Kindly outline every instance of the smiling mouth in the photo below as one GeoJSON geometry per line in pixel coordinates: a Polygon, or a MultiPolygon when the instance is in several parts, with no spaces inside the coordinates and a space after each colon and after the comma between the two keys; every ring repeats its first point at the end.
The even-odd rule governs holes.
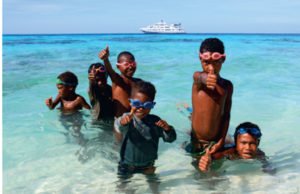
{"type": "Polygon", "coordinates": [[[251,153],[244,153],[242,154],[244,157],[251,158],[253,157],[253,154],[251,153]]]}

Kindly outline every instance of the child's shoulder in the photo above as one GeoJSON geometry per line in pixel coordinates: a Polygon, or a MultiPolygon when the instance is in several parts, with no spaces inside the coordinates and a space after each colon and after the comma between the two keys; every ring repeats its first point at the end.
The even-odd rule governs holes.
{"type": "Polygon", "coordinates": [[[232,82],[228,79],[226,79],[222,77],[220,77],[220,81],[221,81],[228,84],[232,84],[232,82]]]}
{"type": "Polygon", "coordinates": [[[233,83],[228,79],[227,79],[220,77],[220,81],[223,86],[229,89],[233,88],[233,83]]]}
{"type": "Polygon", "coordinates": [[[202,75],[203,71],[195,71],[193,74],[193,78],[197,78],[202,75]]]}
{"type": "Polygon", "coordinates": [[[135,82],[143,81],[143,80],[139,78],[134,77],[133,76],[132,81],[135,82]]]}
{"type": "Polygon", "coordinates": [[[76,99],[74,100],[84,100],[86,99],[82,96],[78,94],[76,94],[76,99]]]}

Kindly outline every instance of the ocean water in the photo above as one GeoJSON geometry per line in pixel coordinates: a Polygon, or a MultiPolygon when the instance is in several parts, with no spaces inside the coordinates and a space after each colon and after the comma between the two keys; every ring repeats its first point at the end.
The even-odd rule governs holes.
{"type": "Polygon", "coordinates": [[[149,193],[157,191],[161,193],[197,193],[201,192],[216,193],[300,193],[300,152],[299,129],[300,103],[300,35],[195,34],[175,35],[110,34],[99,34],[97,35],[3,35],[3,187],[3,193],[117,193],[121,192],[136,193],[149,193]],[[67,121],[63,120],[58,110],[49,110],[44,103],[45,99],[51,96],[55,97],[57,93],[55,82],[57,75],[67,70],[73,71],[79,77],[79,84],[76,91],[88,100],[87,90],[88,86],[87,70],[90,64],[99,61],[97,53],[108,44],[110,48],[112,65],[116,63],[117,54],[126,49],[135,55],[138,66],[135,76],[153,82],[157,88],[156,107],[151,111],[167,121],[176,128],[178,139],[171,144],[160,142],[158,159],[156,163],[157,178],[149,183],[144,175],[136,174],[128,182],[126,188],[120,189],[121,183],[117,176],[117,169],[120,145],[115,141],[111,132],[92,123],[90,113],[83,110],[78,116],[81,127],[80,134],[73,135],[68,129],[67,121]],[[221,166],[206,174],[199,173],[191,164],[191,158],[181,147],[182,143],[189,140],[190,123],[186,112],[178,110],[178,104],[185,102],[191,104],[192,73],[202,69],[197,55],[200,42],[209,37],[217,37],[224,41],[227,57],[221,71],[221,76],[232,81],[234,85],[234,90],[229,133],[232,134],[235,127],[241,122],[250,121],[259,124],[263,134],[260,147],[268,156],[275,173],[264,173],[260,164],[255,161],[223,161],[221,166]]]}

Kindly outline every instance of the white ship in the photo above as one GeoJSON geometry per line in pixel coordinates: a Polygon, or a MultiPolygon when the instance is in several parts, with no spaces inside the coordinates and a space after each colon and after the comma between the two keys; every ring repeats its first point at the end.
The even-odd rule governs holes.
{"type": "Polygon", "coordinates": [[[176,24],[168,24],[162,20],[160,22],[150,25],[147,26],[140,29],[143,33],[147,33],[152,34],[156,33],[163,34],[179,34],[186,33],[183,28],[182,28],[180,23],[176,24]]]}

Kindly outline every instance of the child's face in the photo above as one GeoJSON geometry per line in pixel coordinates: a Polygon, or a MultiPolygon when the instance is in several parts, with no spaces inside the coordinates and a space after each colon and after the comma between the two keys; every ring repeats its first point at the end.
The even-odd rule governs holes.
{"type": "Polygon", "coordinates": [[[245,134],[239,134],[237,137],[236,144],[236,148],[237,152],[242,159],[250,159],[255,157],[257,152],[258,142],[257,138],[256,138],[248,133],[243,133],[245,134]]]}
{"type": "Polygon", "coordinates": [[[107,83],[107,75],[105,69],[105,67],[103,66],[99,66],[101,67],[95,68],[96,67],[92,68],[91,73],[93,73],[95,77],[95,80],[98,85],[98,86],[102,87],[100,86],[105,86],[107,83]]]}
{"type": "Polygon", "coordinates": [[[132,60],[130,56],[126,55],[122,55],[119,59],[117,64],[117,68],[120,70],[121,74],[122,74],[127,77],[133,77],[134,74],[136,70],[136,62],[133,60],[132,60]]]}
{"type": "Polygon", "coordinates": [[[64,98],[68,97],[71,91],[73,90],[72,87],[66,86],[62,84],[57,84],[57,87],[59,95],[63,98],[64,98]]]}
{"type": "MultiPolygon", "coordinates": [[[[138,92],[132,95],[132,99],[135,100],[141,101],[140,102],[140,104],[146,105],[144,104],[148,102],[148,104],[153,102],[148,96],[142,93],[138,92]]],[[[148,115],[150,113],[151,109],[149,107],[149,109],[142,107],[137,107],[135,114],[135,116],[141,119],[148,115]]],[[[135,107],[134,104],[131,103],[131,106],[135,107]]]]}
{"type": "Polygon", "coordinates": [[[200,53],[199,56],[202,66],[203,70],[207,73],[213,72],[215,74],[219,74],[220,71],[223,63],[225,59],[225,54],[221,54],[217,52],[203,52],[205,53],[200,53]]]}

